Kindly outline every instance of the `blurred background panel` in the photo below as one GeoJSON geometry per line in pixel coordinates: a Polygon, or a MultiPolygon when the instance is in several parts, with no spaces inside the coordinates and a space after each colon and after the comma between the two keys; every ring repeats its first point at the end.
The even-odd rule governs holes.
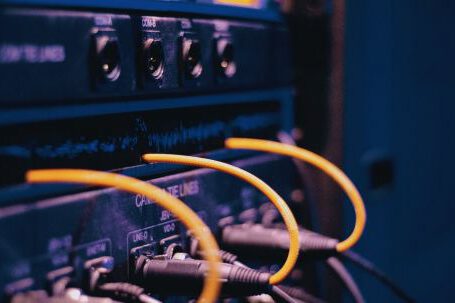
{"type": "MultiPolygon", "coordinates": [[[[453,174],[455,167],[455,74],[455,2],[446,0],[426,1],[403,0],[399,1],[364,1],[352,0],[346,2],[344,130],[344,166],[364,194],[368,211],[368,228],[357,250],[371,258],[421,302],[455,302],[455,295],[452,289],[455,266],[452,258],[455,254],[455,200],[453,192],[455,181],[453,174]]],[[[359,283],[368,302],[396,302],[395,298],[378,283],[359,271],[354,271],[359,283]]],[[[351,208],[345,207],[345,222],[352,222],[351,208]]]]}

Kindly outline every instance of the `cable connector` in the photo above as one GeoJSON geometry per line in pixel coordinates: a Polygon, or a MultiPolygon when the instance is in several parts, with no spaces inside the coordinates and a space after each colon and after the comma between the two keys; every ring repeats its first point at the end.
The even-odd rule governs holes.
{"type": "MultiPolygon", "coordinates": [[[[189,240],[190,246],[190,250],[189,252],[191,257],[197,259],[204,258],[204,252],[200,249],[198,240],[190,235],[190,242],[189,240]]],[[[238,256],[234,254],[224,250],[219,249],[219,255],[222,262],[235,265],[240,265],[235,263],[239,262],[238,261],[238,256]]]]}
{"type": "MultiPolygon", "coordinates": [[[[202,286],[202,282],[208,271],[208,265],[206,261],[202,260],[188,259],[180,259],[160,260],[152,259],[146,256],[141,256],[136,260],[135,277],[136,281],[149,292],[163,294],[195,295],[199,293],[202,286]]],[[[220,263],[219,268],[222,285],[222,295],[226,297],[233,296],[250,296],[269,292],[270,288],[269,282],[270,274],[252,269],[230,264],[220,263]]]]}
{"type": "MultiPolygon", "coordinates": [[[[222,232],[222,243],[230,247],[237,247],[278,250],[288,251],[289,247],[289,235],[286,230],[278,227],[276,228],[265,227],[259,224],[244,224],[238,225],[226,226],[222,232]]],[[[304,229],[300,229],[299,232],[300,239],[299,243],[301,252],[321,252],[336,253],[336,247],[339,242],[338,240],[315,233],[304,229]]]]}
{"type": "Polygon", "coordinates": [[[302,252],[317,251],[331,251],[336,254],[336,248],[339,242],[339,240],[319,234],[315,232],[304,229],[300,229],[299,234],[300,232],[300,248],[302,252]]]}

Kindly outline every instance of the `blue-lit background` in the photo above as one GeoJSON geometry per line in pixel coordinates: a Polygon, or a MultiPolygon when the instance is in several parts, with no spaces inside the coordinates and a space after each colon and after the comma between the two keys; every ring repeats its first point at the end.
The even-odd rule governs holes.
{"type": "MultiPolygon", "coordinates": [[[[420,302],[455,302],[455,295],[453,291],[455,268],[453,257],[455,253],[455,200],[453,192],[455,181],[453,174],[455,150],[455,1],[421,1],[409,0],[363,1],[347,1],[346,14],[345,67],[345,116],[344,151],[345,167],[365,196],[368,218],[366,233],[357,249],[376,262],[420,302]],[[373,163],[385,164],[382,168],[383,186],[372,187],[373,163]]],[[[359,271],[354,271],[367,302],[396,302],[395,298],[377,282],[359,271]]],[[[351,222],[351,210],[346,208],[346,221],[351,222]]]]}

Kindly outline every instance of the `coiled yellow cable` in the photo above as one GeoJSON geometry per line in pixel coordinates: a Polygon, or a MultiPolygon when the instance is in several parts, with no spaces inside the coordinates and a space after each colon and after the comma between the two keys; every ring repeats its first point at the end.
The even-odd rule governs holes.
{"type": "Polygon", "coordinates": [[[312,152],[302,148],[291,145],[281,143],[267,140],[240,138],[230,138],[225,141],[225,147],[232,149],[242,149],[268,152],[293,157],[306,162],[318,168],[323,171],[333,179],[344,191],[353,204],[356,217],[354,229],[348,238],[338,244],[336,248],[338,252],[344,252],[356,244],[360,238],[364,230],[366,222],[366,212],[363,200],[355,185],[351,181],[338,167],[324,158],[312,152]]]}
{"type": "Polygon", "coordinates": [[[294,267],[297,261],[299,252],[299,236],[298,227],[295,218],[285,201],[269,186],[259,178],[244,170],[226,163],[208,159],[196,157],[170,154],[145,154],[143,157],[144,161],[151,162],[161,162],[195,166],[199,167],[215,169],[235,176],[249,183],[261,191],[276,207],[282,216],[290,237],[290,245],[287,259],[279,271],[272,275],[269,282],[273,285],[277,284],[284,280],[287,277],[294,267]]]}
{"type": "Polygon", "coordinates": [[[168,210],[176,216],[194,235],[199,241],[205,257],[208,262],[209,268],[205,281],[203,290],[197,302],[202,303],[212,303],[217,300],[221,286],[219,276],[218,265],[220,261],[219,254],[219,249],[216,241],[210,230],[200,218],[185,203],[169,194],[160,188],[134,178],[112,173],[88,170],[76,169],[46,169],[42,170],[32,170],[26,173],[26,180],[31,183],[78,183],[97,186],[112,187],[135,194],[143,195],[160,206],[168,210]]]}

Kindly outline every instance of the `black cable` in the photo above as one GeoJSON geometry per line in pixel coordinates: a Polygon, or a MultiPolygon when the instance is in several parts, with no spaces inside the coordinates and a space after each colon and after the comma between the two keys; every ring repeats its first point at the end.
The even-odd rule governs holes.
{"type": "Polygon", "coordinates": [[[334,257],[331,257],[326,260],[326,263],[332,271],[336,273],[337,276],[349,292],[353,298],[356,303],[364,303],[365,301],[361,292],[358,286],[353,278],[349,272],[341,261],[334,257]]]}
{"type": "Polygon", "coordinates": [[[277,286],[272,286],[269,295],[273,298],[276,303],[309,303],[292,297],[286,292],[279,287],[277,286]]]}
{"type": "Polygon", "coordinates": [[[388,277],[383,271],[378,268],[370,261],[366,259],[360,255],[352,251],[347,251],[340,255],[367,272],[379,280],[383,284],[389,288],[394,294],[405,302],[412,303],[416,301],[409,295],[399,286],[388,277]]]}
{"type": "Polygon", "coordinates": [[[278,287],[292,297],[299,300],[310,303],[324,303],[326,302],[308,293],[303,289],[300,287],[294,287],[290,286],[280,285],[278,287]]]}
{"type": "Polygon", "coordinates": [[[161,301],[157,300],[146,294],[144,289],[136,285],[128,283],[122,282],[117,283],[106,283],[98,286],[95,293],[101,296],[106,296],[113,299],[118,300],[125,302],[146,303],[161,303],[161,301]]]}

